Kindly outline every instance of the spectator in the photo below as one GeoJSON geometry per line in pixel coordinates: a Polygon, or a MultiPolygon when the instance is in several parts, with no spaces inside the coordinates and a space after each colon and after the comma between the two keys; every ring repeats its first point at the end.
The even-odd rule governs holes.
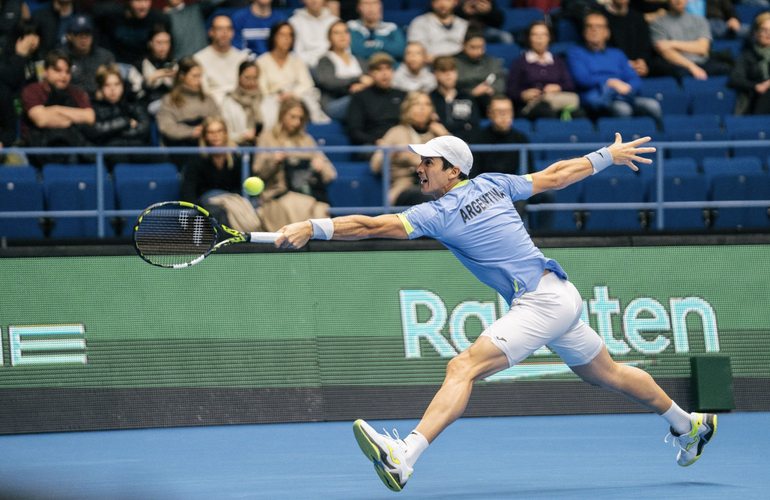
{"type": "MultiPolygon", "coordinates": [[[[34,22],[22,20],[14,26],[7,36],[8,42],[0,53],[0,142],[7,147],[17,142],[20,115],[18,106],[24,86],[38,81],[37,74],[38,50],[40,39],[38,28],[34,22]]],[[[12,155],[2,155],[0,161],[23,163],[26,160],[12,160],[12,155]]]]}
{"type": "Polygon", "coordinates": [[[206,20],[215,10],[222,0],[197,0],[187,3],[183,0],[167,0],[167,5],[164,11],[169,19],[173,44],[175,48],[176,56],[180,58],[190,56],[203,49],[208,45],[205,26],[206,20]]]}
{"type": "Polygon", "coordinates": [[[654,47],[669,64],[671,69],[679,78],[691,75],[698,79],[705,80],[709,76],[729,74],[731,68],[729,64],[709,58],[709,52],[712,38],[709,25],[705,19],[693,15],[685,11],[687,0],[669,0],[669,7],[666,14],[658,18],[650,24],[651,37],[654,47]]]}
{"type": "MultiPolygon", "coordinates": [[[[256,154],[252,172],[263,179],[265,187],[259,199],[261,219],[267,231],[276,231],[287,224],[313,218],[321,218],[328,217],[329,204],[324,201],[326,184],[335,179],[337,174],[332,164],[322,152],[298,152],[276,151],[256,154]]],[[[281,103],[277,124],[272,128],[263,130],[257,140],[258,147],[281,148],[316,147],[318,143],[304,130],[308,120],[308,113],[303,101],[290,97],[281,103]]]]}
{"type": "Polygon", "coordinates": [[[286,17],[279,11],[272,11],[271,0],[253,0],[249,6],[235,12],[232,17],[234,33],[232,44],[236,49],[247,50],[257,56],[264,54],[269,50],[268,43],[271,28],[276,22],[286,21],[286,17]]]}
{"type": "Polygon", "coordinates": [[[474,28],[482,31],[482,37],[487,41],[491,43],[505,43],[510,44],[514,43],[514,38],[512,34],[501,29],[505,19],[505,15],[501,9],[496,4],[495,0],[459,0],[457,5],[454,10],[455,15],[467,20],[470,28],[474,28]]]}
{"type": "MultiPolygon", "coordinates": [[[[512,101],[505,95],[497,94],[491,98],[487,114],[491,124],[480,131],[478,143],[496,145],[529,143],[528,137],[512,127],[514,119],[514,107],[512,101]]],[[[520,151],[491,151],[476,154],[470,177],[474,177],[483,173],[502,173],[514,175],[520,174],[520,151]]],[[[555,201],[555,197],[552,191],[546,191],[524,200],[513,202],[523,220],[527,221],[528,213],[525,208],[528,203],[542,203],[555,201]]],[[[544,211],[537,214],[539,229],[551,229],[553,218],[553,211],[544,211]]],[[[527,156],[526,173],[534,172],[533,156],[530,152],[527,156]]]]}
{"type": "Polygon", "coordinates": [[[5,51],[13,41],[14,28],[20,23],[24,21],[29,21],[31,17],[29,9],[26,3],[20,0],[2,0],[0,3],[0,50],[5,51]]]}
{"type": "Polygon", "coordinates": [[[67,22],[67,42],[65,50],[69,55],[72,61],[71,74],[71,84],[87,92],[90,98],[94,97],[97,87],[95,79],[96,70],[100,67],[115,61],[114,55],[107,50],[94,45],[93,28],[92,22],[87,15],[71,15],[67,22]]]}
{"type": "Polygon", "coordinates": [[[527,50],[512,63],[506,82],[506,94],[514,103],[518,115],[531,120],[539,118],[555,118],[563,115],[570,118],[574,112],[578,116],[582,114],[578,109],[579,101],[572,78],[566,64],[561,57],[553,55],[549,50],[551,35],[548,25],[542,21],[534,21],[528,28],[525,43],[527,50]]]}
{"type": "Polygon", "coordinates": [[[46,54],[52,50],[64,47],[66,43],[66,19],[72,15],[79,13],[78,9],[73,6],[73,0],[52,0],[50,5],[36,11],[32,16],[32,20],[40,27],[40,49],[43,54],[46,54]]]}
{"type": "Polygon", "coordinates": [[[170,22],[168,16],[161,11],[151,8],[151,0],[129,0],[124,4],[103,2],[94,6],[94,15],[95,25],[100,29],[97,40],[99,45],[109,50],[115,55],[117,62],[132,65],[141,60],[145,55],[150,32],[156,24],[162,24],[170,33],[170,22]]]}
{"type": "Polygon", "coordinates": [[[476,137],[479,127],[480,112],[473,97],[468,93],[457,89],[456,83],[458,79],[457,62],[455,58],[450,56],[441,56],[436,58],[433,64],[433,71],[438,84],[437,88],[429,93],[440,122],[454,135],[470,143],[476,142],[476,137]]]}
{"type": "Polygon", "coordinates": [[[271,27],[268,42],[268,52],[259,56],[256,60],[260,70],[259,81],[259,87],[263,97],[262,110],[263,124],[266,129],[270,129],[276,122],[281,101],[294,97],[302,100],[308,108],[310,114],[309,119],[314,123],[322,123],[330,121],[320,107],[320,92],[315,86],[308,67],[300,58],[292,53],[292,49],[294,42],[294,31],[291,25],[285,21],[280,21],[271,27]]]}
{"type": "Polygon", "coordinates": [[[739,57],[731,73],[728,86],[735,89],[738,93],[735,111],[736,115],[755,114],[770,114],[770,12],[763,12],[756,17],[753,24],[753,34],[755,42],[745,48],[739,57]]]}
{"type": "MultiPolygon", "coordinates": [[[[241,156],[237,153],[203,153],[192,157],[185,163],[184,177],[180,192],[182,200],[197,204],[203,207],[221,223],[239,230],[254,231],[261,230],[260,226],[245,227],[237,222],[241,220],[233,211],[234,207],[243,206],[253,220],[258,221],[252,205],[240,196],[242,181],[241,156]],[[234,204],[231,197],[235,197],[241,204],[234,204]]],[[[219,147],[236,146],[229,138],[226,123],[219,117],[207,117],[201,125],[200,147],[219,147]]]]}
{"type": "MultiPolygon", "coordinates": [[[[380,142],[380,146],[407,146],[411,144],[423,144],[438,136],[450,135],[449,131],[437,120],[433,104],[428,94],[423,92],[414,91],[407,94],[400,107],[400,123],[388,130],[380,142]]],[[[420,162],[420,156],[407,150],[390,152],[390,176],[391,186],[389,192],[389,204],[398,206],[413,205],[433,200],[433,196],[421,194],[415,169],[420,162]]],[[[383,166],[383,151],[377,151],[372,158],[370,164],[373,173],[381,174],[383,166]]]]}
{"type": "Polygon", "coordinates": [[[214,100],[203,92],[201,83],[202,73],[200,65],[192,58],[188,57],[180,61],[173,88],[170,93],[163,97],[157,115],[157,121],[163,144],[167,146],[197,146],[202,132],[202,122],[207,116],[219,116],[219,108],[214,100]]]}
{"type": "Polygon", "coordinates": [[[370,145],[377,144],[388,130],[400,122],[400,106],[406,94],[402,91],[392,88],[393,71],[394,59],[387,53],[381,52],[373,54],[368,63],[368,72],[373,80],[373,84],[360,92],[352,95],[346,122],[347,134],[353,144],[358,145],[370,145]]]}
{"type": "MultiPolygon", "coordinates": [[[[131,103],[126,100],[124,94],[124,86],[120,69],[114,62],[100,67],[95,71],[96,97],[92,104],[95,116],[94,124],[85,130],[86,135],[95,146],[102,147],[122,147],[149,146],[151,119],[144,106],[139,103],[131,103]]],[[[117,163],[137,161],[134,155],[110,155],[104,158],[110,168],[117,163]]]]}
{"type": "Polygon", "coordinates": [[[735,38],[746,38],[750,33],[751,29],[749,25],[741,22],[731,0],[701,0],[699,1],[688,1],[686,11],[698,17],[706,18],[710,27],[712,38],[716,39],[735,38]]]}
{"type": "Polygon", "coordinates": [[[202,81],[203,91],[214,98],[219,105],[226,94],[236,89],[238,85],[237,70],[240,64],[248,58],[248,52],[234,48],[231,44],[233,37],[233,29],[231,19],[223,14],[213,18],[209,31],[210,45],[198,52],[193,56],[203,70],[203,77],[202,81]]]}
{"type": "Polygon", "coordinates": [[[503,93],[505,89],[506,72],[498,58],[486,54],[486,43],[482,31],[474,28],[467,30],[463,45],[463,51],[456,56],[458,75],[457,86],[458,90],[468,93],[475,98],[481,113],[485,113],[492,95],[503,93]]]}
{"type": "Polygon", "coordinates": [[[259,68],[255,62],[246,60],[240,64],[238,70],[238,87],[224,97],[222,105],[222,116],[226,124],[231,140],[241,146],[255,146],[256,138],[263,127],[261,112],[261,94],[258,87],[259,68]]]}
{"type": "Polygon", "coordinates": [[[428,53],[428,62],[432,63],[437,56],[454,55],[461,51],[464,37],[468,27],[468,21],[454,15],[453,11],[457,5],[457,0],[431,0],[430,7],[430,12],[417,17],[410,23],[407,33],[407,41],[419,41],[426,49],[428,53]]]}
{"type": "Polygon", "coordinates": [[[610,34],[606,17],[599,11],[587,15],[584,20],[584,35],[585,46],[572,47],[568,53],[568,63],[573,78],[580,92],[580,102],[597,116],[606,115],[624,117],[644,115],[651,116],[660,123],[661,113],[660,103],[652,98],[638,96],[642,83],[640,77],[632,67],[624,53],[619,49],[605,46],[610,34]]]}
{"type": "Polygon", "coordinates": [[[429,93],[436,88],[437,84],[435,77],[427,64],[427,52],[420,42],[410,42],[406,47],[403,59],[403,63],[399,65],[394,74],[392,84],[394,88],[407,92],[416,91],[429,93]]]}
{"type": "Polygon", "coordinates": [[[640,77],[644,78],[648,76],[669,76],[664,73],[659,74],[651,73],[653,58],[655,54],[650,37],[649,26],[642,13],[630,6],[630,0],[611,0],[605,7],[610,33],[609,46],[621,49],[626,55],[632,67],[640,77]]]}
{"type": "Polygon", "coordinates": [[[385,52],[395,59],[400,61],[405,52],[406,42],[404,31],[394,23],[382,21],[383,9],[381,0],[358,0],[357,10],[360,15],[359,19],[348,21],[348,27],[351,33],[351,49],[354,56],[369,60],[374,53],[385,52]]]}
{"type": "Polygon", "coordinates": [[[147,44],[147,55],[139,65],[143,80],[143,87],[145,94],[145,99],[148,103],[148,111],[152,116],[156,115],[163,97],[172,90],[178,67],[172,48],[172,40],[170,32],[161,24],[157,24],[151,29],[147,44]]]}
{"type": "Polygon", "coordinates": [[[330,13],[329,9],[325,6],[326,0],[303,0],[305,8],[295,10],[293,14],[288,21],[294,29],[295,37],[294,52],[311,68],[315,68],[321,56],[329,50],[328,35],[330,26],[340,20],[337,16],[330,13]]]}
{"type": "Polygon", "coordinates": [[[337,20],[329,29],[328,36],[330,43],[330,50],[319,61],[316,71],[316,83],[321,92],[321,102],[324,112],[331,118],[338,121],[345,121],[351,95],[364,89],[373,83],[372,77],[362,72],[367,62],[352,55],[350,48],[350,34],[346,23],[337,20]]]}
{"type": "MultiPolygon", "coordinates": [[[[83,133],[83,128],[94,123],[95,115],[86,93],[70,85],[71,77],[70,69],[71,63],[68,55],[62,51],[56,50],[48,53],[44,61],[43,81],[29,84],[23,89],[21,98],[22,110],[22,122],[21,137],[23,142],[30,147],[82,147],[88,144],[83,133]]],[[[60,155],[34,155],[33,159],[38,166],[48,162],[77,162],[76,158],[63,159],[60,155]]]]}

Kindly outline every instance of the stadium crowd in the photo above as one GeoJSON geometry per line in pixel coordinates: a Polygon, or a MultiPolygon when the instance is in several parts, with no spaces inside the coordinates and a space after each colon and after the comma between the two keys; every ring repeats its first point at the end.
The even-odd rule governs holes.
{"type": "MultiPolygon", "coordinates": [[[[659,100],[643,92],[645,79],[673,76],[679,83],[723,76],[737,95],[734,114],[770,114],[770,14],[758,6],[756,19],[739,19],[731,0],[570,0],[515,0],[435,0],[383,2],[379,0],[212,0],[40,1],[1,0],[0,13],[0,146],[194,146],[212,144],[277,147],[315,146],[321,138],[308,135],[307,124],[339,124],[349,144],[394,146],[426,141],[439,135],[454,134],[473,144],[528,143],[527,134],[511,127],[515,116],[528,120],[648,116],[662,129],[664,111],[659,100]],[[544,10],[541,18],[512,30],[516,15],[532,6],[544,10]],[[713,50],[713,40],[738,40],[739,52],[713,50]],[[572,25],[582,37],[565,44],[565,27],[572,25]],[[396,22],[384,20],[390,10],[413,14],[396,22]],[[487,53],[488,45],[508,52],[487,53]]],[[[333,163],[324,155],[255,154],[252,172],[263,176],[268,187],[261,199],[267,227],[324,212],[329,206],[322,187],[337,177],[333,163]],[[303,186],[296,187],[297,163],[310,172],[303,186]],[[291,202],[289,192],[316,199],[291,202]]],[[[240,192],[240,177],[200,174],[203,168],[233,168],[232,157],[203,160],[184,156],[175,159],[181,175],[195,169],[197,182],[185,180],[183,193],[196,203],[206,199],[210,191],[240,192]]],[[[419,159],[407,152],[392,157],[390,202],[399,205],[422,202],[414,174],[419,159]]],[[[518,157],[504,162],[498,153],[480,153],[472,176],[485,171],[519,172],[518,157]]],[[[37,168],[50,161],[67,162],[55,155],[29,156],[37,168]]],[[[382,154],[357,157],[371,162],[371,172],[381,173],[382,154]]],[[[108,160],[108,167],[128,159],[117,157],[108,160]]],[[[18,162],[18,158],[7,154],[5,164],[18,162]]]]}

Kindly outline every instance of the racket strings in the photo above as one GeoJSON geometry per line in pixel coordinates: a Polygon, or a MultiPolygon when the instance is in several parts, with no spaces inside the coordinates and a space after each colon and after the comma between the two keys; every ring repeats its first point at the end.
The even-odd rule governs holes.
{"type": "Polygon", "coordinates": [[[205,254],[214,246],[217,240],[216,230],[208,218],[196,210],[192,209],[170,208],[162,208],[148,211],[142,218],[136,229],[135,239],[137,247],[144,257],[155,263],[163,265],[172,265],[188,263],[205,254]]]}

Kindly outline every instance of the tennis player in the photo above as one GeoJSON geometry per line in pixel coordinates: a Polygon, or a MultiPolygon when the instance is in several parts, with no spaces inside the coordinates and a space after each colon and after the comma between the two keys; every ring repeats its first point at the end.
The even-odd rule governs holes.
{"type": "Polygon", "coordinates": [[[614,144],[580,158],[556,162],[542,171],[522,176],[494,173],[483,174],[469,181],[473,158],[467,143],[453,136],[438,137],[422,145],[410,145],[409,149],[422,157],[416,170],[423,193],[433,195],[437,200],[417,205],[402,213],[371,217],[356,215],[327,219],[316,219],[284,226],[275,245],[284,248],[301,248],[311,239],[356,240],[370,238],[406,239],[428,236],[439,240],[480,280],[501,294],[510,304],[510,310],[483,332],[471,346],[449,361],[444,382],[415,429],[404,439],[378,433],[362,419],[354,422],[354,433],[358,443],[388,488],[398,492],[404,487],[418,458],[445,428],[461,416],[469,399],[473,383],[518,363],[544,345],[549,346],[584,381],[619,393],[660,415],[669,423],[675,444],[681,447],[676,459],[679,465],[688,466],[696,461],[716,431],[717,415],[685,412],[662,390],[648,373],[635,367],[619,364],[612,360],[600,336],[581,319],[582,299],[559,264],[543,255],[529,237],[513,203],[544,191],[563,188],[616,164],[638,170],[634,162],[649,164],[653,161],[638,155],[655,152],[655,147],[640,147],[651,139],[646,137],[625,143],[617,133],[614,144]]]}

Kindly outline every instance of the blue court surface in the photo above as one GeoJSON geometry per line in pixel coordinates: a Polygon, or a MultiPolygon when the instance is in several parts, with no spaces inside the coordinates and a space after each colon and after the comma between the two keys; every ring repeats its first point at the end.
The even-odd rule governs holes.
{"type": "MultiPolygon", "coordinates": [[[[770,413],[719,414],[717,433],[699,461],[686,469],[675,464],[676,449],[663,441],[668,429],[663,419],[650,415],[569,416],[461,419],[445,431],[421,457],[405,490],[397,494],[387,490],[355,443],[351,422],[210,427],[0,436],[0,499],[177,499],[181,500],[256,499],[377,499],[416,498],[458,500],[475,499],[761,499],[770,499],[770,463],[766,451],[770,413]]],[[[398,429],[403,437],[415,426],[416,420],[370,422],[375,428],[398,429]]]]}

